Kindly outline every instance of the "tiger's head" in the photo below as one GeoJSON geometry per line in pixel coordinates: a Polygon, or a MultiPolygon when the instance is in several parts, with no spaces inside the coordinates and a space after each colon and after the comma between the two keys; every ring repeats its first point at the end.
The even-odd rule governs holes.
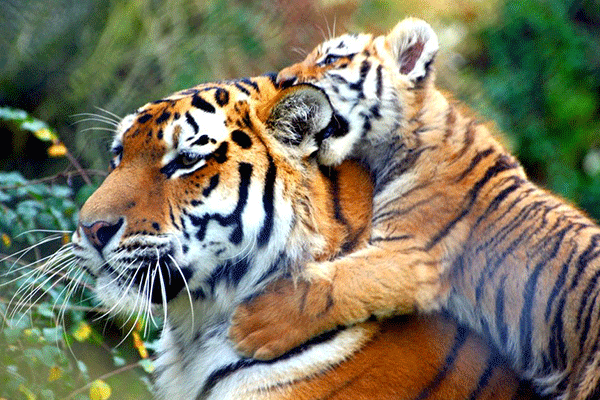
{"type": "Polygon", "coordinates": [[[327,98],[320,89],[307,85],[281,89],[274,83],[274,75],[257,78],[201,85],[145,105],[120,122],[113,143],[110,175],[81,208],[79,224],[73,238],[75,254],[84,268],[96,278],[98,295],[102,301],[118,312],[148,312],[156,306],[169,307],[169,311],[187,308],[178,318],[189,318],[189,306],[197,307],[209,298],[212,308],[224,313],[265,284],[273,273],[300,258],[326,250],[327,243],[322,234],[323,220],[316,227],[313,201],[315,172],[319,171],[313,155],[317,148],[314,138],[331,123],[333,113],[327,98]]]}
{"type": "Polygon", "coordinates": [[[436,34],[427,22],[414,18],[407,18],[398,23],[388,35],[374,37],[369,34],[346,34],[320,44],[301,62],[284,69],[278,75],[278,82],[311,83],[323,89],[328,95],[335,110],[336,129],[331,129],[318,139],[320,143],[319,161],[326,165],[337,165],[349,156],[361,157],[373,156],[373,150],[382,145],[380,150],[384,152],[391,138],[398,134],[411,116],[414,103],[418,101],[415,89],[426,87],[433,81],[432,63],[439,47],[436,34]],[[369,141],[368,146],[357,146],[361,140],[369,141]],[[370,154],[361,154],[361,147],[368,148],[370,154]]]}

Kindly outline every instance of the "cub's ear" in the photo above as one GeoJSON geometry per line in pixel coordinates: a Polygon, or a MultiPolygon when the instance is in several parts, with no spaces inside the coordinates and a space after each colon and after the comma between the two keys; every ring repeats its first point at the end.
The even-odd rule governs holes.
{"type": "Polygon", "coordinates": [[[439,48],[437,36],[429,24],[422,20],[414,18],[407,18],[398,23],[392,31],[386,36],[385,40],[387,45],[398,65],[399,71],[408,77],[411,81],[416,82],[421,81],[430,75],[430,65],[433,61],[439,48]]]}
{"type": "Polygon", "coordinates": [[[329,127],[333,117],[333,109],[327,96],[322,90],[312,85],[304,84],[285,88],[274,100],[267,115],[265,123],[267,127],[277,139],[285,145],[299,148],[304,155],[309,155],[318,150],[318,140],[329,127]]]}

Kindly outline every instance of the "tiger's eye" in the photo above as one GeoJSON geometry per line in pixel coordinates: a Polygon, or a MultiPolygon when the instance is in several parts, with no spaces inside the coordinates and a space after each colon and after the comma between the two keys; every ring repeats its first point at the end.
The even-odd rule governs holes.
{"type": "Polygon", "coordinates": [[[188,153],[186,153],[181,155],[181,164],[184,166],[190,166],[196,163],[200,158],[200,156],[194,154],[188,153]]]}

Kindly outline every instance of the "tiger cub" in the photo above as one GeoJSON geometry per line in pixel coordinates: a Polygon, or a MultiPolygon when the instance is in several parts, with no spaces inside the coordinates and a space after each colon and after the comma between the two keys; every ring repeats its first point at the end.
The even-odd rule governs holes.
{"type": "Polygon", "coordinates": [[[318,156],[323,164],[334,165],[351,156],[359,159],[370,169],[375,185],[371,236],[368,247],[333,261],[306,264],[301,279],[309,283],[287,282],[287,289],[271,290],[237,308],[230,334],[240,353],[267,360],[323,331],[363,321],[373,316],[384,317],[396,314],[442,310],[488,337],[512,363],[521,376],[534,381],[540,394],[557,399],[600,399],[600,228],[580,211],[529,181],[517,160],[494,138],[489,128],[464,112],[461,106],[435,88],[432,64],[438,48],[437,37],[428,24],[415,18],[401,21],[387,36],[344,35],[319,45],[302,62],[280,71],[279,81],[312,83],[326,91],[336,112],[335,126],[315,138],[321,144],[318,156]]]}

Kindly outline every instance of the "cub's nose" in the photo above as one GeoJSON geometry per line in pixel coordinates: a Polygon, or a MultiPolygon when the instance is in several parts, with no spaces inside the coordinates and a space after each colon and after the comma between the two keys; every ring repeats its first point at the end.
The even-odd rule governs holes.
{"type": "Polygon", "coordinates": [[[87,225],[80,223],[81,230],[93,246],[100,252],[115,235],[123,224],[123,218],[120,218],[116,223],[112,223],[105,221],[97,221],[89,225],[87,225]]]}

